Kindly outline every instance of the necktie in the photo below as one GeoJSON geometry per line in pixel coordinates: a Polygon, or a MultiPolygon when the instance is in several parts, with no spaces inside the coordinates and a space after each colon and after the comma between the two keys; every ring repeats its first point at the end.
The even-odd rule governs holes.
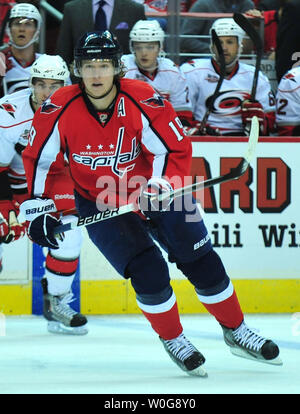
{"type": "Polygon", "coordinates": [[[107,28],[107,24],[106,15],[103,9],[105,2],[104,0],[100,0],[99,3],[99,7],[96,13],[95,20],[95,30],[100,31],[105,31],[107,28]]]}

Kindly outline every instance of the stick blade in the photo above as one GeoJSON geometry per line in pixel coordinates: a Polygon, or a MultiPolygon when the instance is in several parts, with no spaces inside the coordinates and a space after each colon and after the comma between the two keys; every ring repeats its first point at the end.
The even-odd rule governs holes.
{"type": "Polygon", "coordinates": [[[259,124],[258,117],[254,116],[251,121],[251,127],[249,137],[249,141],[248,148],[244,157],[248,164],[250,163],[254,155],[256,149],[257,141],[258,143],[259,131],[259,124]]]}

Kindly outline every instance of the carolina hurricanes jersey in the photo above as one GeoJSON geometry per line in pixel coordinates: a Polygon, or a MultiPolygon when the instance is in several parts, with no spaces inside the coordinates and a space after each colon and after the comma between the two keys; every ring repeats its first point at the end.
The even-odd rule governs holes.
{"type": "Polygon", "coordinates": [[[293,130],[295,126],[300,125],[300,67],[298,66],[288,71],[285,75],[280,81],[278,87],[276,97],[276,104],[277,108],[276,115],[276,122],[278,127],[279,135],[293,135],[293,130]]]}
{"type": "Polygon", "coordinates": [[[192,150],[190,140],[185,136],[180,122],[171,104],[156,93],[154,89],[144,82],[128,79],[121,79],[113,110],[103,124],[101,113],[97,112],[79,85],[66,86],[55,92],[35,114],[29,138],[29,144],[23,152],[23,158],[26,174],[28,178],[31,196],[45,196],[49,191],[53,176],[63,167],[65,154],[68,158],[70,171],[77,192],[87,199],[95,201],[104,187],[108,187],[107,192],[108,196],[114,197],[114,206],[128,203],[128,197],[137,192],[141,176],[143,182],[154,176],[159,177],[166,176],[171,178],[178,177],[173,187],[181,187],[184,176],[189,176],[192,150]]]}
{"type": "Polygon", "coordinates": [[[191,111],[192,109],[188,93],[188,86],[185,77],[171,60],[167,58],[158,58],[158,66],[157,70],[153,76],[140,71],[136,63],[134,55],[130,54],[131,55],[123,55],[122,60],[126,68],[126,78],[143,80],[148,83],[164,97],[171,102],[176,112],[187,111],[191,111]]]}
{"type": "MultiPolygon", "coordinates": [[[[208,118],[208,124],[213,127],[218,128],[222,134],[239,133],[244,130],[241,115],[241,103],[245,100],[250,99],[253,78],[255,70],[254,66],[239,62],[235,69],[229,77],[224,79],[218,95],[214,102],[212,110],[208,118]]],[[[198,121],[202,120],[207,109],[209,100],[215,90],[219,77],[211,59],[196,59],[183,64],[180,68],[186,77],[190,94],[194,116],[198,121]]],[[[259,75],[255,100],[260,102],[263,107],[265,113],[275,112],[275,100],[267,77],[260,71],[259,75]]]]}
{"type": "MultiPolygon", "coordinates": [[[[3,79],[3,86],[4,94],[10,94],[21,89],[28,88],[29,84],[30,73],[31,65],[23,66],[15,59],[9,51],[7,53],[7,61],[6,65],[8,69],[4,78],[3,79]]],[[[35,59],[42,55],[38,54],[35,54],[35,59]]]]}
{"type": "Polygon", "coordinates": [[[10,185],[13,191],[18,192],[25,192],[27,187],[24,169],[21,154],[22,149],[27,145],[29,133],[34,113],[29,100],[31,93],[31,89],[24,89],[4,97],[0,99],[0,170],[8,170],[10,185]]]}

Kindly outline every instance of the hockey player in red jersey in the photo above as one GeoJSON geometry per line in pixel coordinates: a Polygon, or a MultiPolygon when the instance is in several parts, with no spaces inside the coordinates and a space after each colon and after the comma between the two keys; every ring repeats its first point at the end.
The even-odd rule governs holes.
{"type": "Polygon", "coordinates": [[[137,211],[115,217],[87,226],[89,237],[106,258],[125,279],[129,278],[136,294],[137,304],[155,331],[172,360],[190,375],[205,376],[204,357],[184,335],[178,312],[176,298],[171,286],[168,266],[153,238],[168,252],[170,262],[174,262],[193,285],[200,301],[222,326],[225,341],[236,355],[273,364],[281,364],[277,344],[260,336],[247,327],[233,286],[218,255],[213,249],[208,233],[195,201],[190,195],[173,200],[169,197],[166,203],[152,203],[150,198],[153,193],[169,192],[171,188],[181,187],[185,177],[189,177],[192,151],[190,140],[184,134],[183,129],[171,104],[157,95],[154,89],[144,82],[122,78],[121,52],[110,31],[88,33],[80,39],[75,50],[75,71],[82,79],[81,85],[68,86],[57,91],[45,102],[35,116],[30,133],[29,144],[23,154],[25,168],[29,178],[31,199],[22,204],[30,219],[30,207],[39,205],[38,197],[42,197],[40,207],[48,205],[48,212],[32,220],[28,230],[31,238],[40,244],[55,249],[58,243],[53,233],[60,221],[51,214],[52,202],[46,199],[52,175],[64,168],[64,156],[68,157],[71,176],[74,180],[76,205],[79,213],[82,217],[98,213],[100,209],[126,204],[137,188],[140,194],[137,211]]]}
{"type": "MultiPolygon", "coordinates": [[[[0,174],[1,180],[0,203],[0,211],[2,218],[0,225],[1,243],[9,243],[23,236],[26,231],[26,224],[18,222],[19,204],[28,198],[26,177],[21,155],[28,142],[28,136],[34,113],[51,93],[69,82],[69,72],[65,63],[59,56],[42,55],[32,64],[30,80],[31,87],[5,96],[0,101],[0,142],[1,146],[0,159],[0,174]]],[[[44,315],[48,322],[48,331],[56,333],[87,334],[86,318],[71,309],[68,303],[72,300],[71,287],[77,269],[82,239],[81,231],[71,232],[63,242],[59,242],[59,248],[54,251],[50,248],[46,257],[45,268],[45,276],[42,281],[44,296],[44,315]]],[[[48,196],[55,200],[57,210],[75,210],[72,180],[70,178],[68,168],[64,167],[52,182],[49,188],[48,196]]]]}
{"type": "MultiPolygon", "coordinates": [[[[214,30],[219,38],[223,49],[226,68],[226,73],[219,92],[214,102],[205,127],[219,135],[248,135],[249,124],[253,116],[257,116],[260,123],[260,135],[268,135],[273,130],[275,117],[275,101],[268,78],[260,70],[255,100],[251,96],[251,90],[255,67],[244,63],[239,60],[243,45],[243,39],[247,34],[238,26],[232,18],[221,18],[214,22],[210,30],[214,30]]],[[[210,100],[215,90],[220,75],[219,58],[215,45],[211,43],[211,50],[213,55],[212,59],[195,59],[182,65],[181,69],[187,79],[194,116],[198,122],[202,122],[210,100]]],[[[194,128],[194,134],[198,134],[198,130],[194,128]]]]}

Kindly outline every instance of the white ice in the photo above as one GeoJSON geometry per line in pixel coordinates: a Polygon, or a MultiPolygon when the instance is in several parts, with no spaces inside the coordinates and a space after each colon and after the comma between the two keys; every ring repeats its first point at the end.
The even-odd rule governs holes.
{"type": "Polygon", "coordinates": [[[246,315],[246,323],[252,328],[257,328],[262,335],[272,338],[279,345],[283,366],[275,366],[251,361],[233,356],[223,341],[221,328],[210,315],[181,315],[185,334],[190,340],[206,357],[207,378],[197,378],[186,375],[172,362],[146,320],[141,315],[89,316],[89,333],[85,336],[67,336],[50,334],[46,330],[46,323],[42,316],[8,316],[1,320],[0,345],[0,394],[7,394],[167,394],[221,394],[225,393],[236,394],[296,394],[300,393],[300,313],[286,315],[246,315]]]}

